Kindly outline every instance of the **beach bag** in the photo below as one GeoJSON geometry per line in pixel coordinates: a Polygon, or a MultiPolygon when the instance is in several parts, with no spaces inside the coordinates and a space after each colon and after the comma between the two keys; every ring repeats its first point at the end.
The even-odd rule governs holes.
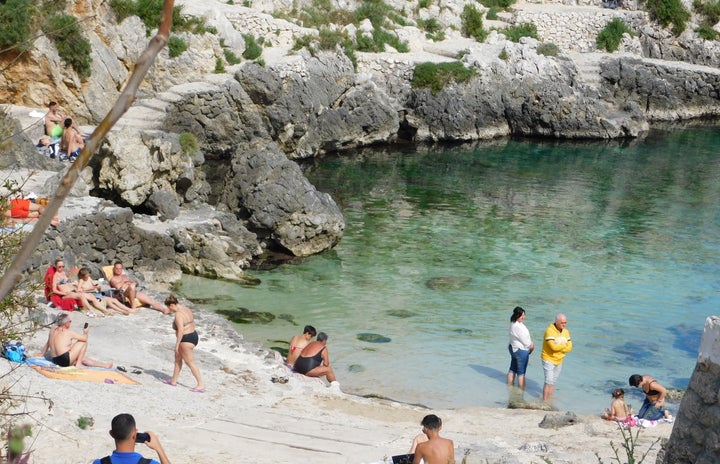
{"type": "Polygon", "coordinates": [[[13,362],[20,363],[25,362],[26,357],[25,346],[21,343],[16,343],[14,342],[3,346],[3,353],[6,358],[13,362]]]}
{"type": "Polygon", "coordinates": [[[52,129],[50,134],[47,135],[50,135],[52,137],[58,137],[62,136],[63,130],[62,126],[58,125],[60,124],[55,124],[55,125],[52,129]]]}

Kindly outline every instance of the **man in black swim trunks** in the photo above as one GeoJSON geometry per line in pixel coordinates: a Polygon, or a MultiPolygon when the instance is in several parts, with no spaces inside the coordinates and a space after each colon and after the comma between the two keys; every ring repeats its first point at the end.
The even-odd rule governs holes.
{"type": "Polygon", "coordinates": [[[45,356],[49,352],[50,359],[56,364],[62,367],[67,367],[73,365],[80,368],[86,366],[111,368],[113,363],[102,363],[86,357],[85,355],[88,345],[88,336],[89,328],[85,327],[82,334],[75,333],[70,328],[72,321],[69,313],[60,313],[56,319],[55,324],[51,329],[46,343],[42,350],[41,356],[45,356]]]}

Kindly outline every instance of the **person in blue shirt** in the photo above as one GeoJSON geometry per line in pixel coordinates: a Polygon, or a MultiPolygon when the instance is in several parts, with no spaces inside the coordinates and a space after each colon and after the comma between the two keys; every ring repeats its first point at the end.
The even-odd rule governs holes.
{"type": "Polygon", "coordinates": [[[134,417],[129,414],[125,413],[115,416],[112,420],[110,434],[114,439],[116,448],[111,455],[95,460],[92,464],[171,464],[156,434],[152,432],[147,432],[141,435],[137,430],[134,417]],[[153,460],[145,458],[139,453],[135,452],[135,447],[137,442],[141,442],[156,452],[160,461],[153,460]]]}

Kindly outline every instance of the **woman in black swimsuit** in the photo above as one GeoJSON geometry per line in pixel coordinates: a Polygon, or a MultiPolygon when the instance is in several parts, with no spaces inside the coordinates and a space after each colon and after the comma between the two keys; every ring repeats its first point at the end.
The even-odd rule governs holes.
{"type": "Polygon", "coordinates": [[[656,420],[671,418],[670,413],[664,408],[665,402],[666,388],[649,375],[643,375],[635,374],[629,377],[629,385],[635,387],[640,387],[645,395],[643,403],[637,415],[639,419],[656,420]]]}
{"type": "Polygon", "coordinates": [[[175,314],[173,325],[173,329],[176,333],[175,355],[173,375],[171,379],[164,381],[168,384],[173,386],[177,385],[177,381],[184,362],[189,368],[196,380],[197,384],[191,391],[201,393],[205,391],[200,372],[194,361],[194,348],[198,344],[199,338],[195,326],[193,312],[188,308],[179,304],[178,299],[173,295],[169,295],[166,300],[165,303],[171,314],[175,314]]]}
{"type": "Polygon", "coordinates": [[[330,383],[335,382],[336,378],[333,370],[330,366],[328,350],[326,346],[328,337],[323,331],[317,334],[317,340],[309,343],[301,352],[294,365],[294,371],[309,377],[321,377],[325,376],[330,383]]]}

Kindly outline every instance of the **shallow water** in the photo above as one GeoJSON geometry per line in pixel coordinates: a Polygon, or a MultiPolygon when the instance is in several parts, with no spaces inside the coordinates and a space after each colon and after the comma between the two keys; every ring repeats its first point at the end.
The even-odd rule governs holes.
{"type": "MultiPolygon", "coordinates": [[[[685,388],[693,369],[705,317],[718,312],[720,245],[720,138],[715,127],[652,133],[645,141],[599,143],[518,141],[512,140],[455,147],[365,151],[353,157],[328,158],[307,169],[307,175],[318,188],[331,194],[343,210],[347,224],[344,238],[335,249],[295,265],[286,265],[271,271],[251,271],[263,284],[251,287],[184,276],[181,292],[188,297],[213,299],[209,309],[246,309],[271,312],[277,317],[268,324],[237,326],[246,339],[277,347],[309,323],[329,334],[330,358],[345,392],[378,395],[431,407],[506,406],[508,394],[504,381],[508,366],[507,333],[511,309],[518,304],[528,310],[526,323],[538,348],[529,361],[527,400],[536,401],[541,394],[543,376],[539,357],[542,335],[558,311],[567,314],[575,349],[566,358],[556,390],[556,407],[581,413],[599,412],[610,403],[611,388],[626,385],[631,373],[650,373],[667,387],[685,388]],[[389,338],[387,343],[370,343],[357,338],[365,332],[389,338]]],[[[638,410],[641,398],[635,391],[625,397],[638,410]]]]}

